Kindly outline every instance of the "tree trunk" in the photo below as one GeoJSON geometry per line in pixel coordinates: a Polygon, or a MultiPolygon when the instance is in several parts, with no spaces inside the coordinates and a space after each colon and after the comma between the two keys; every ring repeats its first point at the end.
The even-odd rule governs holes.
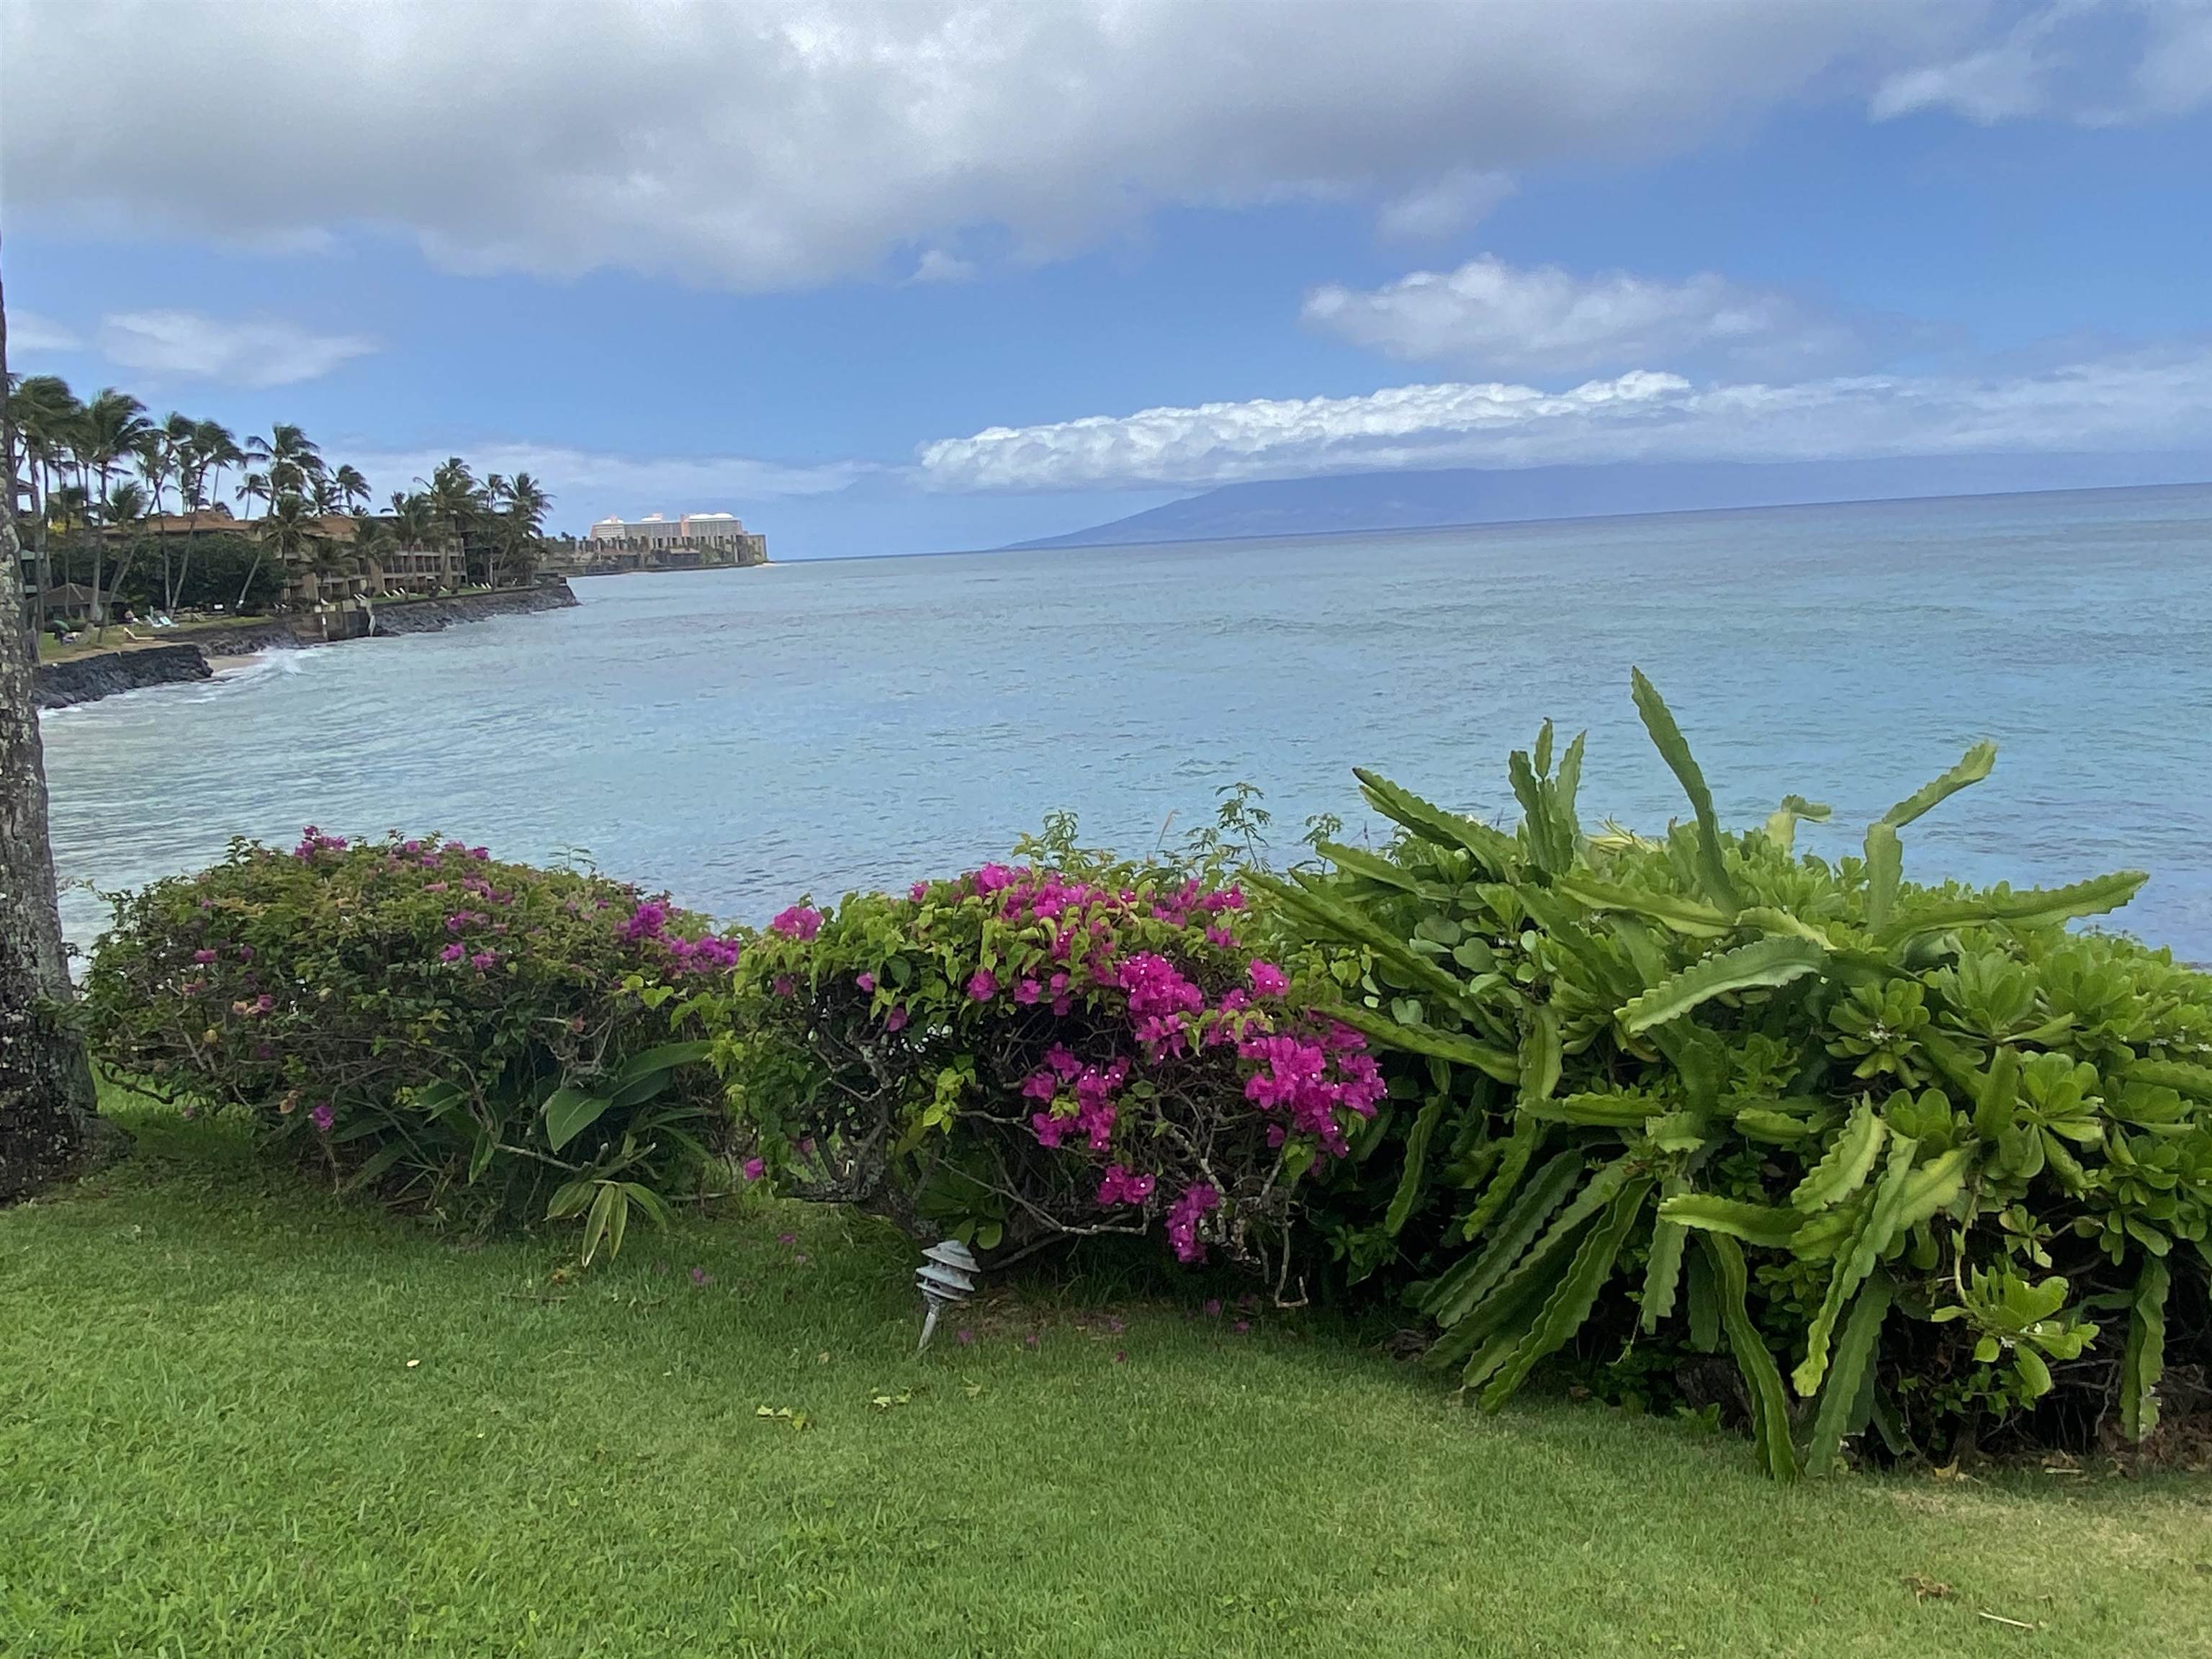
{"type": "MultiPolygon", "coordinates": [[[[10,443],[5,477],[0,483],[0,1204],[18,1199],[86,1162],[93,1152],[113,1146],[113,1133],[97,1119],[92,1077],[83,1050],[60,1014],[71,994],[63,945],[48,835],[42,746],[33,693],[33,660],[26,648],[10,443]]],[[[0,384],[5,384],[5,303],[0,301],[0,384]]]]}

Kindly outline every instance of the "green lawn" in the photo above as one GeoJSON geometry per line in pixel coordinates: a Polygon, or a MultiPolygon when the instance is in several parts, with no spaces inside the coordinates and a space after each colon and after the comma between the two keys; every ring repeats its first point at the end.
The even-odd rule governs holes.
{"type": "Polygon", "coordinates": [[[1058,1296],[1001,1304],[919,1362],[904,1245],[842,1213],[763,1204],[662,1236],[635,1231],[620,1262],[570,1286],[548,1283],[561,1253],[544,1240],[459,1249],[402,1222],[338,1203],[254,1157],[237,1127],[132,1113],[139,1155],[72,1192],[0,1215],[0,1654],[1002,1655],[2212,1654],[2212,1485],[2185,1477],[1858,1478],[1781,1490],[1754,1476],[1744,1443],[1563,1401],[1528,1401],[1493,1419],[1456,1409],[1413,1369],[1274,1317],[1245,1332],[1194,1305],[1098,1306],[1058,1296]],[[805,1413],[803,1431],[757,1407],[805,1413]]]}

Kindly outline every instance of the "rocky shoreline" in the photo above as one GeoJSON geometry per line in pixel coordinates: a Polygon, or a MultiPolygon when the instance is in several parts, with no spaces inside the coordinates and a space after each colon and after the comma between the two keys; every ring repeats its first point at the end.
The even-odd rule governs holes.
{"type": "Polygon", "coordinates": [[[214,672],[210,659],[249,656],[273,649],[293,649],[377,637],[431,633],[504,614],[528,614],[575,606],[579,602],[563,578],[527,588],[398,601],[360,611],[253,623],[193,633],[189,642],[143,645],[39,665],[35,674],[34,701],[40,710],[66,708],[132,690],[210,679],[214,672]]]}

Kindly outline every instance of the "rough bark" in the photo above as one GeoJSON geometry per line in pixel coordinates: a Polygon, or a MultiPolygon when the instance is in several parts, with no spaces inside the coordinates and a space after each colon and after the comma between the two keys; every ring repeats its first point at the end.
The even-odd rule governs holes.
{"type": "MultiPolygon", "coordinates": [[[[96,1118],[92,1077],[83,1049],[67,1024],[65,1005],[70,996],[50,849],[42,748],[33,692],[33,647],[27,630],[15,511],[14,433],[0,448],[0,1204],[22,1198],[112,1145],[112,1133],[96,1118]]],[[[0,386],[5,384],[5,301],[0,298],[0,386]]]]}

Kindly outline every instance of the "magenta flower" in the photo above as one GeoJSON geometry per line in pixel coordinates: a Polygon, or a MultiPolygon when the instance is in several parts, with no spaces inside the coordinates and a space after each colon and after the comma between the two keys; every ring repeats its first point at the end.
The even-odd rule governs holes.
{"type": "Polygon", "coordinates": [[[1032,977],[1024,977],[1018,981],[1014,991],[1014,1000],[1020,1006],[1033,1006],[1040,1000],[1043,990],[1039,981],[1032,977]]]}
{"type": "Polygon", "coordinates": [[[317,1104],[309,1114],[310,1119],[318,1131],[325,1133],[329,1133],[334,1122],[334,1110],[327,1101],[317,1104]]]}
{"type": "Polygon", "coordinates": [[[909,1020],[908,1012],[903,1005],[893,1006],[885,1016],[885,1027],[887,1031],[895,1033],[903,1029],[909,1020]]]}
{"type": "Polygon", "coordinates": [[[909,889],[909,896],[911,901],[918,902],[927,897],[929,890],[929,884],[923,881],[916,881],[909,889]]]}
{"type": "Polygon", "coordinates": [[[481,972],[495,965],[498,959],[495,952],[489,951],[481,951],[470,957],[471,966],[481,972]]]}
{"type": "Polygon", "coordinates": [[[467,953],[465,945],[458,941],[447,945],[441,953],[441,960],[448,963],[458,963],[464,959],[467,953]]]}
{"type": "Polygon", "coordinates": [[[765,1172],[764,1160],[759,1157],[755,1157],[745,1161],[743,1166],[744,1177],[749,1182],[757,1182],[763,1178],[765,1172]]]}
{"type": "Polygon", "coordinates": [[[969,1000],[978,1002],[987,1002],[994,996],[998,988],[998,982],[994,975],[988,970],[980,969],[969,978],[965,988],[969,1000]]]}
{"type": "Polygon", "coordinates": [[[214,950],[202,949],[194,952],[192,959],[195,963],[202,964],[211,963],[217,960],[217,954],[214,950]]]}
{"type": "Polygon", "coordinates": [[[864,971],[857,975],[855,980],[856,987],[865,993],[872,994],[876,990],[878,982],[875,975],[871,972],[864,971]]]}
{"type": "Polygon", "coordinates": [[[1261,995],[1279,995],[1288,988],[1288,978],[1279,968],[1264,961],[1255,959],[1249,965],[1249,972],[1254,990],[1261,995]]]}
{"type": "Polygon", "coordinates": [[[822,912],[805,905],[794,905],[781,912],[769,924],[771,931],[801,942],[811,942],[817,936],[823,919],[822,912]]]}

